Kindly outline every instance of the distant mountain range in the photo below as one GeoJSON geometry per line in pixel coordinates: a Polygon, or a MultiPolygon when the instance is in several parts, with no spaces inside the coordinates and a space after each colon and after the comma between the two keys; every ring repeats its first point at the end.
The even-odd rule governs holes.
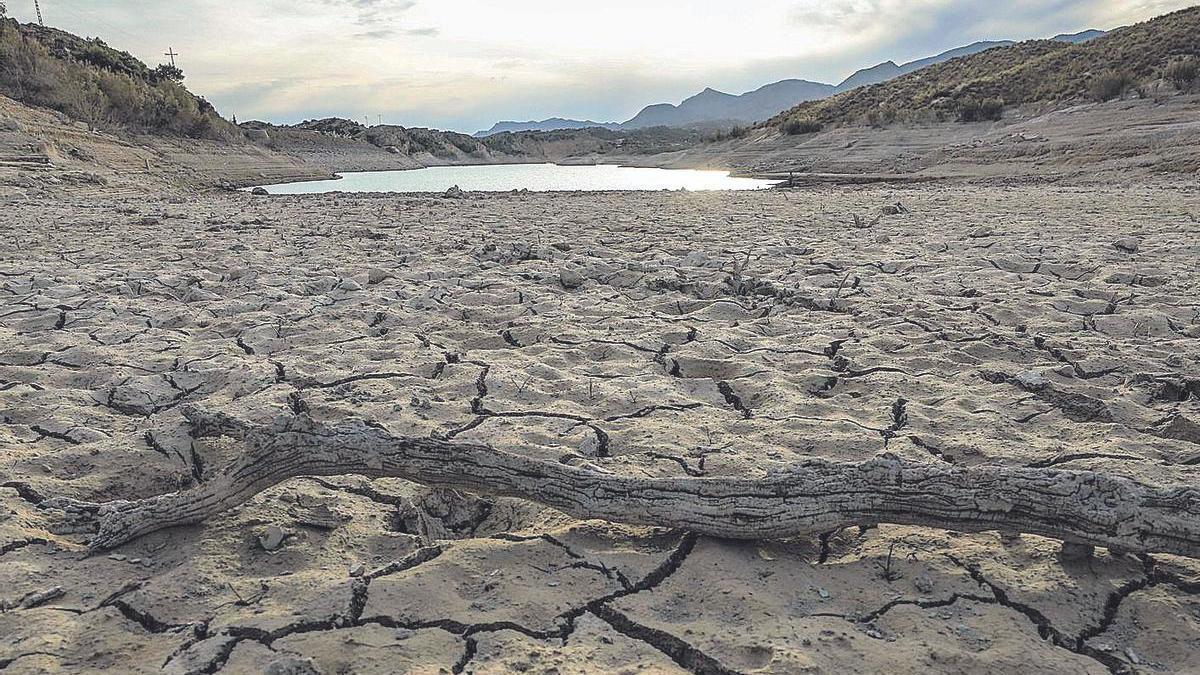
{"type": "MultiPolygon", "coordinates": [[[[838,85],[795,79],[783,80],[740,95],[734,95],[708,88],[676,105],[665,103],[648,106],[631,119],[623,123],[600,123],[557,118],[536,122],[500,122],[487,131],[478,132],[475,137],[485,137],[505,132],[544,131],[598,127],[615,130],[630,130],[660,126],[677,127],[700,126],[728,126],[753,123],[768,119],[800,103],[822,99],[860,87],[886,82],[929,66],[994,48],[1014,45],[1013,41],[983,41],[950,50],[937,55],[899,65],[889,61],[858,71],[838,85]]],[[[1058,35],[1050,39],[1060,42],[1082,43],[1107,34],[1099,30],[1087,30],[1079,33],[1058,35]]]]}
{"type": "Polygon", "coordinates": [[[475,136],[481,138],[501,133],[512,132],[568,130],[587,128],[603,128],[615,130],[620,128],[622,124],[613,122],[603,123],[588,121],[583,121],[560,118],[551,118],[547,120],[522,122],[506,121],[497,123],[489,130],[476,133],[475,136]]]}

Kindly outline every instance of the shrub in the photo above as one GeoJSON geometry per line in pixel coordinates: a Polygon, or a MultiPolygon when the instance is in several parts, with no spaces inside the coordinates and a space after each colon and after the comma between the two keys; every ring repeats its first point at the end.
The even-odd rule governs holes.
{"type": "Polygon", "coordinates": [[[893,107],[886,104],[882,104],[875,108],[869,110],[865,116],[866,123],[871,127],[881,129],[895,122],[898,118],[898,111],[893,107]]]}
{"type": "Polygon", "coordinates": [[[799,135],[816,133],[822,131],[823,125],[819,122],[809,119],[797,119],[793,118],[785,121],[782,127],[783,132],[788,135],[799,135]]]}
{"type": "Polygon", "coordinates": [[[702,135],[702,140],[706,142],[719,142],[731,139],[738,139],[743,138],[749,135],[751,131],[750,127],[740,125],[736,125],[728,129],[721,129],[708,133],[702,135]]]}
{"type": "Polygon", "coordinates": [[[1171,62],[1164,71],[1164,75],[1179,91],[1188,91],[1200,76],[1200,60],[1195,57],[1188,57],[1171,62]]]}
{"type": "Polygon", "coordinates": [[[1093,77],[1089,85],[1089,92],[1093,100],[1102,102],[1120,98],[1135,84],[1133,76],[1125,71],[1109,70],[1093,77]]]}
{"type": "Polygon", "coordinates": [[[116,73],[122,73],[144,79],[148,76],[149,72],[145,65],[128,53],[114,50],[97,37],[83,42],[73,49],[68,49],[65,55],[78,61],[106,70],[116,73]]]}
{"type": "Polygon", "coordinates": [[[130,55],[110,49],[100,40],[84,40],[50,29],[34,28],[26,30],[11,20],[0,24],[0,93],[27,104],[52,109],[94,125],[205,138],[229,137],[235,130],[219,117],[208,102],[194,96],[175,80],[151,78],[151,71],[130,55]],[[54,42],[50,45],[43,43],[42,36],[54,42]]]}
{"type": "Polygon", "coordinates": [[[989,121],[998,121],[1002,119],[1004,110],[1004,101],[998,98],[986,98],[982,99],[968,99],[960,103],[958,109],[958,120],[963,123],[989,121]]]}
{"type": "Polygon", "coordinates": [[[151,81],[156,82],[169,81],[178,82],[182,82],[185,78],[183,71],[175,65],[160,64],[151,72],[150,77],[151,81]]]}

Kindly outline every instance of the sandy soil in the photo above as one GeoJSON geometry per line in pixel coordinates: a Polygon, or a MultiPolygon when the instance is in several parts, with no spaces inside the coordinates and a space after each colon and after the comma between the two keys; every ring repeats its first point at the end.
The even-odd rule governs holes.
{"type": "Polygon", "coordinates": [[[929,462],[1097,469],[1153,482],[1183,483],[1200,476],[1200,192],[1193,182],[1129,188],[940,186],[818,189],[771,193],[475,196],[462,200],[398,196],[253,197],[242,193],[170,199],[7,200],[0,209],[0,629],[0,669],[7,673],[69,672],[470,673],[695,672],[829,673],[1196,672],[1200,641],[1200,562],[1163,556],[1141,559],[1100,551],[1093,559],[1061,560],[1055,541],[888,526],[803,540],[736,543],[653,529],[578,521],[526,504],[427,491],[400,480],[295,479],[206,524],[155,533],[107,555],[87,556],[79,535],[57,535],[39,501],[57,495],[100,500],[149,496],[204,481],[239,449],[232,442],[193,442],[178,409],[187,402],[262,421],[291,408],[325,420],[364,416],[400,433],[468,439],[523,453],[645,475],[756,475],[807,456],[863,461],[885,450],[929,462]],[[853,228],[898,202],[908,211],[853,228]]]}

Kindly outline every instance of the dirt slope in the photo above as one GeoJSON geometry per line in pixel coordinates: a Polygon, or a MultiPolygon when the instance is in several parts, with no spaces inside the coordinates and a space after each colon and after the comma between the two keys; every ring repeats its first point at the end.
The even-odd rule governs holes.
{"type": "Polygon", "coordinates": [[[0,95],[0,195],[58,193],[66,191],[79,196],[113,196],[163,190],[175,191],[213,188],[223,183],[249,184],[330,177],[328,171],[307,162],[245,141],[219,141],[126,134],[96,130],[83,122],[73,121],[58,113],[31,108],[0,95]]]}

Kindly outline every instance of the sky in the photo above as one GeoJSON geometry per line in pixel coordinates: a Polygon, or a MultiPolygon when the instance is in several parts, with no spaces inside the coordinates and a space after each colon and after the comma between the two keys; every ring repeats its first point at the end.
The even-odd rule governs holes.
{"type": "MultiPolygon", "coordinates": [[[[858,69],[891,59],[900,64],[983,39],[1030,39],[1093,28],[1110,29],[1197,4],[1174,0],[593,0],[40,0],[46,23],[78,34],[99,37],[153,65],[169,60],[163,53],[173,47],[190,89],[212,101],[225,116],[288,123],[329,115],[474,133],[499,121],[563,117],[601,121],[626,121],[647,104],[679,101],[708,87],[738,94],[781,79],[796,78],[837,83],[858,69]]],[[[6,0],[10,15],[27,22],[35,19],[33,0],[6,0]]]]}

